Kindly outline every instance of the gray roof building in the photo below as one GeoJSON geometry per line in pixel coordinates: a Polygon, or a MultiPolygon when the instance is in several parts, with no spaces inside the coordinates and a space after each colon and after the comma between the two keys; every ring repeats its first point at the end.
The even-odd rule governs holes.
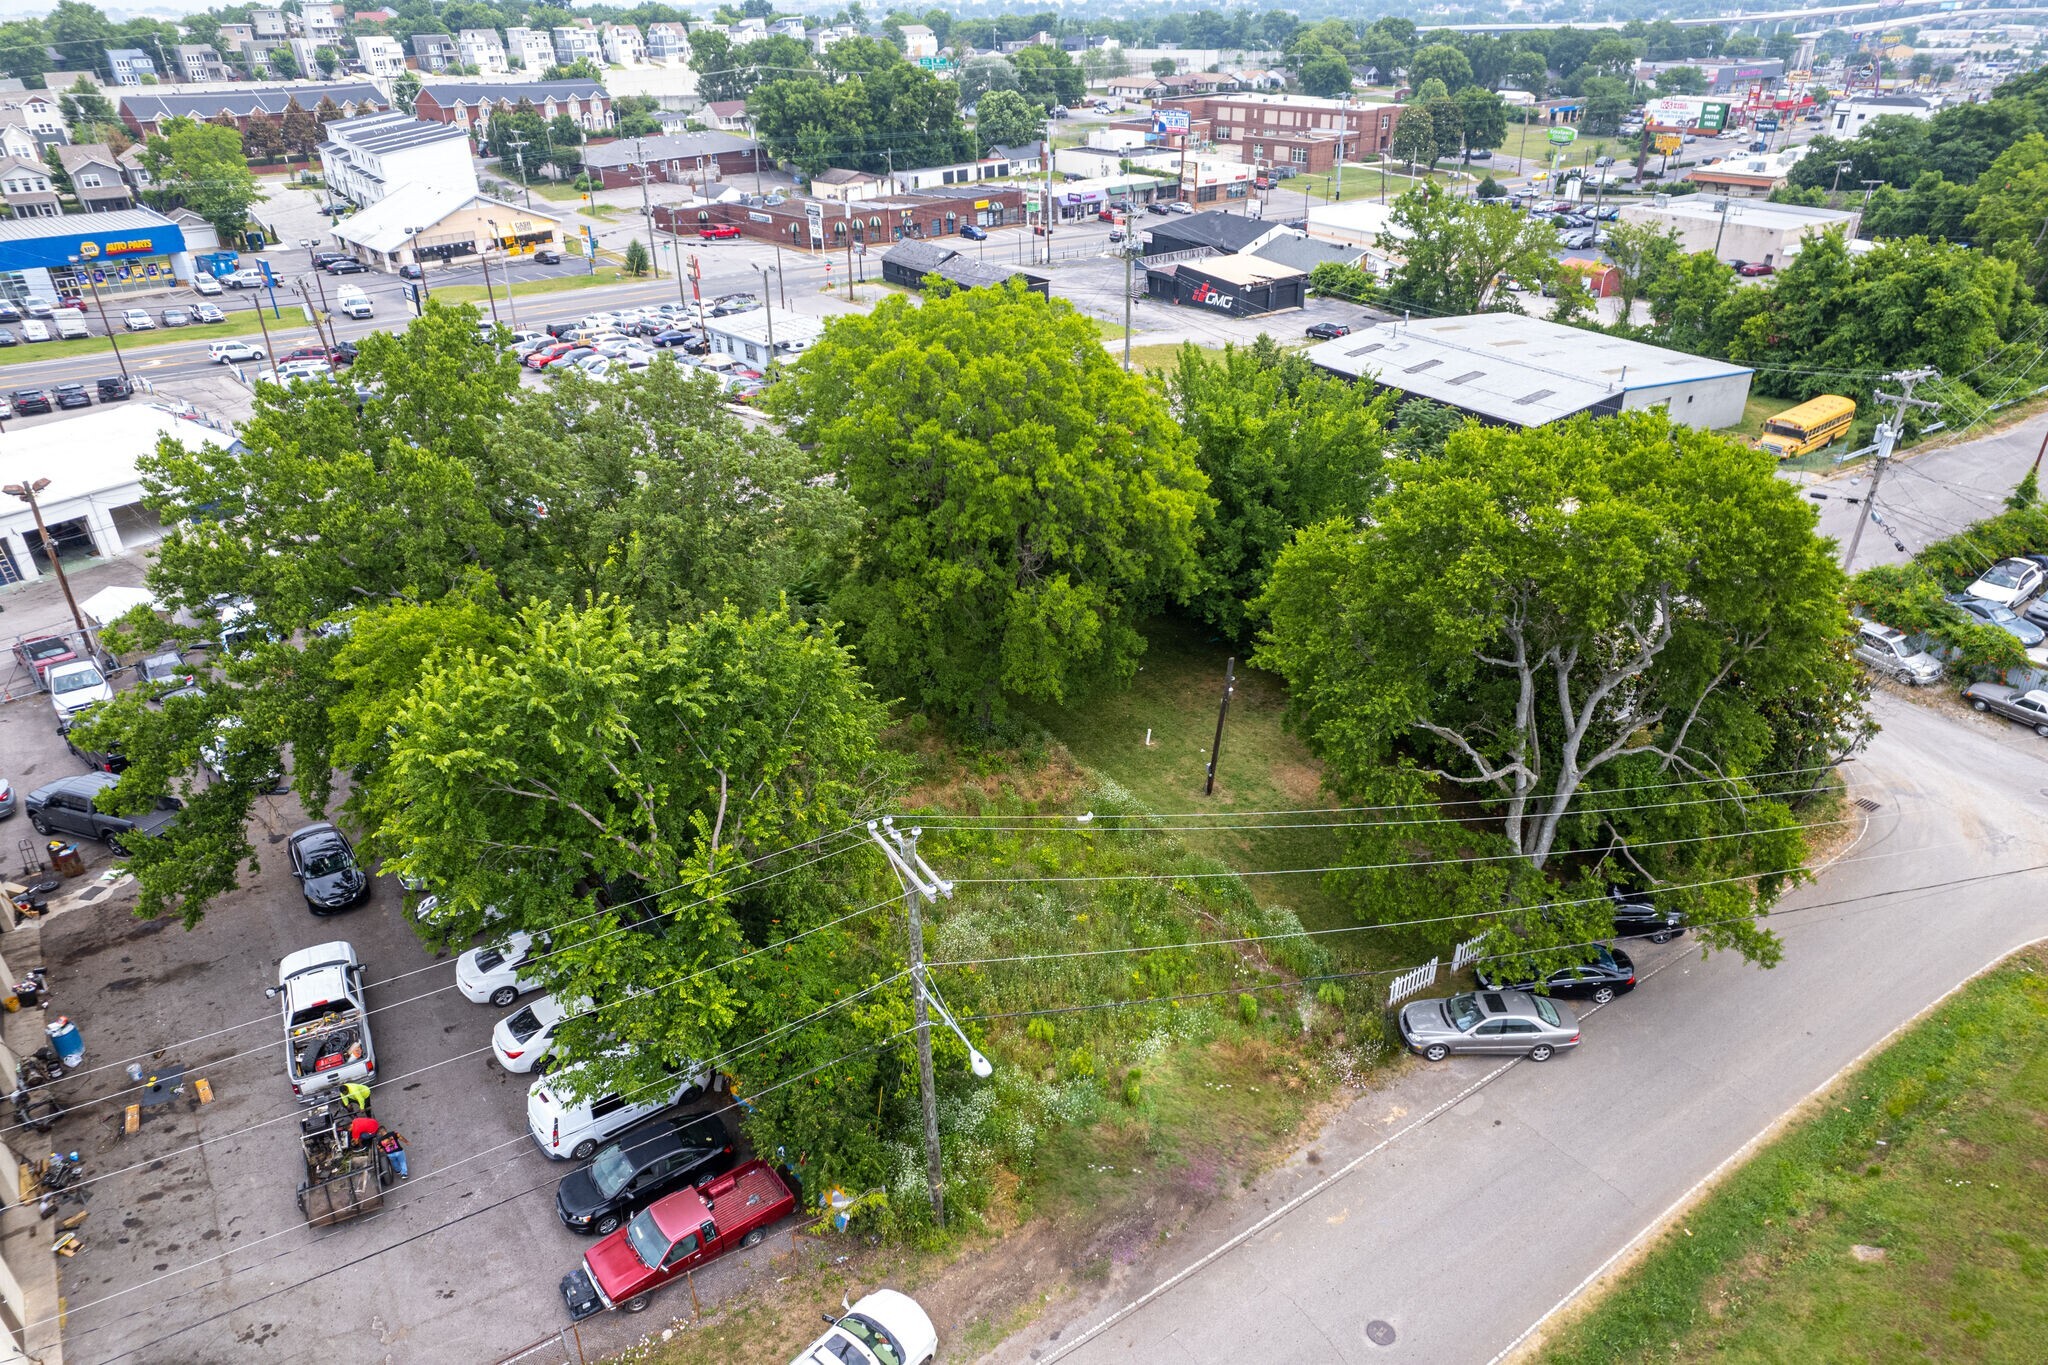
{"type": "Polygon", "coordinates": [[[224,114],[239,121],[254,117],[280,118],[294,99],[309,113],[327,98],[346,113],[389,109],[392,101],[370,82],[333,82],[267,86],[251,85],[195,94],[151,94],[123,92],[118,104],[124,122],[139,134],[154,133],[161,122],[180,116],[202,121],[224,114]]]}
{"type": "Polygon", "coordinates": [[[1305,271],[1312,271],[1317,265],[1330,264],[1358,266],[1367,254],[1363,246],[1350,246],[1323,241],[1292,232],[1288,232],[1263,243],[1251,253],[1271,261],[1305,271]]]}
{"type": "Polygon", "coordinates": [[[1150,227],[1145,255],[1150,256],[1207,248],[1222,255],[1252,250],[1275,237],[1292,231],[1281,224],[1215,211],[1206,211],[1167,220],[1150,227]]]}
{"type": "Polygon", "coordinates": [[[757,145],[754,140],[719,131],[699,132],[636,138],[620,138],[604,144],[585,147],[582,159],[583,164],[594,169],[606,169],[670,161],[680,161],[733,153],[751,153],[757,145]]]}
{"type": "Polygon", "coordinates": [[[881,257],[885,282],[922,290],[925,277],[936,276],[962,288],[1000,286],[1015,278],[1021,278],[1032,291],[1044,295],[1049,292],[1049,283],[1043,276],[1009,267],[984,264],[953,249],[928,242],[908,240],[894,244],[881,257]]]}

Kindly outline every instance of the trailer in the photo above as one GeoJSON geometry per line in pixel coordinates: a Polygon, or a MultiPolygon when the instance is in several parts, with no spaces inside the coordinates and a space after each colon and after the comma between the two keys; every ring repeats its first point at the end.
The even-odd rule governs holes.
{"type": "Polygon", "coordinates": [[[388,1160],[374,1142],[366,1146],[350,1144],[347,1131],[355,1115],[339,1105],[323,1104],[307,1114],[300,1124],[305,1173],[297,1191],[297,1202],[309,1228],[327,1227],[380,1211],[384,1205],[384,1189],[390,1178],[388,1160]]]}

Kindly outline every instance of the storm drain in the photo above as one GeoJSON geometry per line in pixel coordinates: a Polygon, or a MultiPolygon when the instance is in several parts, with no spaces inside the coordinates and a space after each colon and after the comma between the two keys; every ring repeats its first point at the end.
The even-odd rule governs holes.
{"type": "Polygon", "coordinates": [[[1874,812],[1881,809],[1880,803],[1867,798],[1860,798],[1853,802],[1855,806],[1867,812],[1874,812]]]}
{"type": "Polygon", "coordinates": [[[1382,1347],[1392,1345],[1396,1339],[1396,1332],[1393,1326],[1385,1320],[1374,1319],[1366,1323],[1365,1334],[1371,1343],[1382,1347]]]}

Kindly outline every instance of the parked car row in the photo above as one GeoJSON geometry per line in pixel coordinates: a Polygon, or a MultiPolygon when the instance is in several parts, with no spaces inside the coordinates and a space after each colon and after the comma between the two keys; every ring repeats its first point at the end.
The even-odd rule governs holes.
{"type": "Polygon", "coordinates": [[[109,376],[98,379],[90,390],[81,382],[65,382],[49,386],[18,389],[7,395],[5,416],[44,415],[53,411],[91,407],[95,400],[104,403],[129,400],[133,394],[132,382],[121,376],[109,376]]]}

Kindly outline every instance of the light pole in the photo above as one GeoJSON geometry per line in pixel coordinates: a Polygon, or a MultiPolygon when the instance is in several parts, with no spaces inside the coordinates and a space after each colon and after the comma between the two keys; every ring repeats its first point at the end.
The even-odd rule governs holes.
{"type": "Polygon", "coordinates": [[[314,275],[323,313],[330,312],[325,295],[323,274],[314,258],[313,249],[317,244],[314,239],[301,239],[299,244],[308,251],[309,269],[314,275]]]}
{"type": "Polygon", "coordinates": [[[44,548],[58,579],[77,626],[84,633],[88,628],[63,568],[56,545],[45,524],[36,495],[51,484],[49,478],[40,478],[31,483],[6,484],[0,491],[17,498],[30,506],[44,548]]]}
{"type": "MultiPolygon", "coordinates": [[[[485,219],[490,228],[494,239],[506,253],[501,260],[507,284],[507,304],[513,330],[517,331],[519,327],[513,291],[512,259],[513,253],[509,247],[505,246],[496,219],[485,219]]],[[[486,278],[488,283],[488,272],[486,263],[486,278]]]]}
{"type": "MultiPolygon", "coordinates": [[[[771,374],[777,365],[777,354],[773,329],[773,303],[765,280],[771,267],[755,263],[754,268],[763,276],[763,301],[767,327],[768,370],[771,374]]],[[[778,287],[781,283],[781,268],[779,264],[772,268],[778,280],[778,287]]]]}
{"type": "Polygon", "coordinates": [[[90,263],[82,260],[80,256],[71,256],[69,261],[79,268],[79,273],[83,275],[94,300],[95,306],[106,332],[112,352],[125,383],[130,381],[130,377],[119,349],[114,330],[105,312],[104,307],[90,263]]]}

